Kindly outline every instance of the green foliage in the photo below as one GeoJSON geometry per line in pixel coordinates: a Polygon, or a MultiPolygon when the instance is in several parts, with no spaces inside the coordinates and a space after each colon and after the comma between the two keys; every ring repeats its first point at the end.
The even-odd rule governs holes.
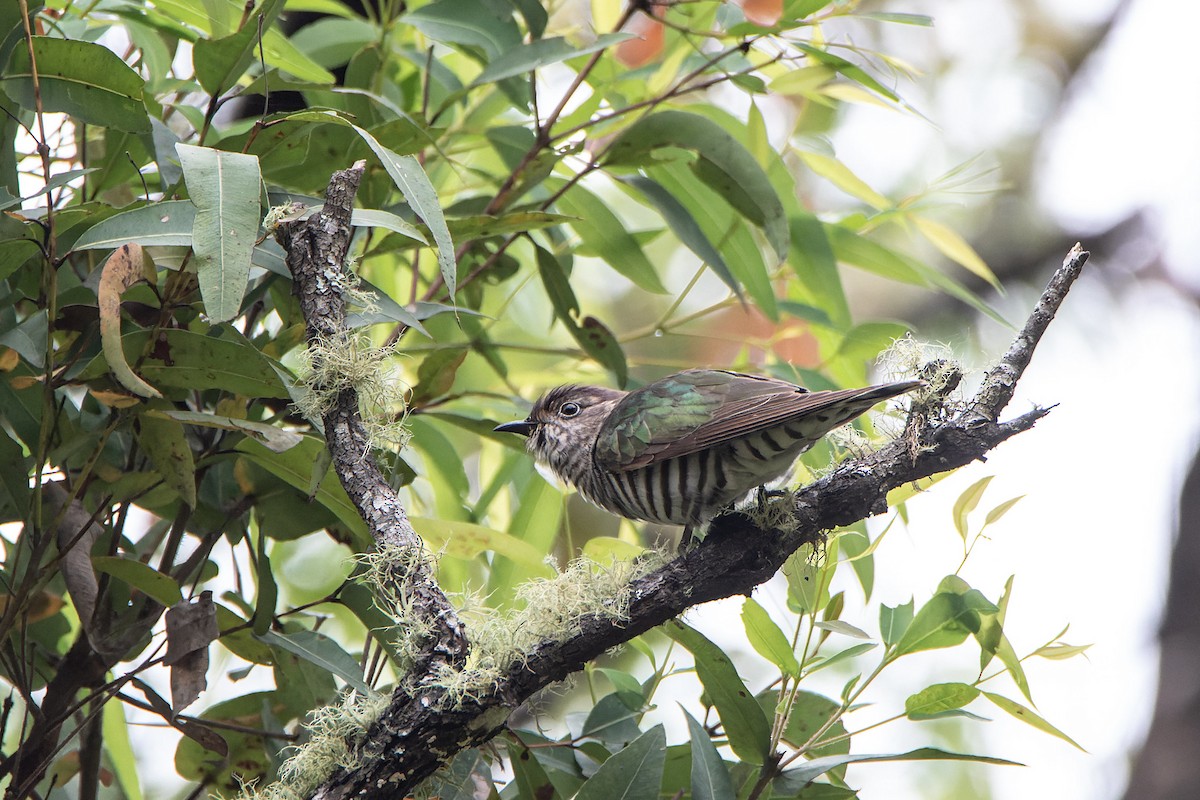
{"type": "MultiPolygon", "coordinates": [[[[0,3],[0,506],[3,542],[0,673],[16,704],[3,715],[6,752],[30,755],[2,763],[13,793],[49,793],[52,773],[96,785],[102,760],[127,798],[142,796],[129,721],[153,719],[178,731],[177,774],[228,796],[246,782],[291,779],[264,796],[301,796],[336,765],[354,766],[354,748],[411,658],[402,607],[363,588],[368,531],[330,469],[320,426],[330,387],[355,386],[387,471],[436,561],[441,586],[463,600],[473,651],[467,669],[438,677],[461,698],[478,692],[538,642],[566,637],[584,613],[624,614],[629,579],[658,563],[631,528],[578,509],[538,476],[513,438],[492,433],[494,422],[524,416],[527,399],[548,385],[576,380],[635,384],[698,363],[749,368],[751,347],[767,354],[764,369],[823,387],[858,382],[903,324],[853,317],[841,281],[845,266],[941,292],[994,315],[956,276],[896,248],[913,230],[974,277],[996,279],[964,240],[936,219],[926,197],[886,198],[821,145],[850,97],[905,111],[894,75],[879,75],[830,21],[871,38],[884,23],[929,24],[906,13],[861,14],[854,3],[786,2],[774,28],[748,22],[737,4],[712,0],[663,6],[662,48],[635,56],[608,3],[593,3],[599,35],[586,35],[536,0],[371,1],[361,13],[341,0],[51,3],[0,3]],[[352,339],[320,343],[323,373],[305,371],[304,326],[273,226],[315,208],[331,173],[366,160],[348,264],[329,264],[327,276],[352,294],[352,339]],[[204,693],[192,717],[156,692],[190,669],[163,656],[161,610],[211,589],[217,663],[235,681],[204,693]],[[316,576],[284,567],[288,553],[323,540],[347,559],[316,576]],[[103,677],[75,684],[55,673],[74,644],[93,648],[103,677]],[[68,707],[57,748],[27,702],[68,707]],[[851,204],[837,211],[810,207],[823,182],[842,190],[851,204]],[[799,336],[813,344],[810,361],[790,365],[776,343],[799,336]],[[759,100],[786,97],[797,113],[768,123],[759,100]],[[355,577],[313,601],[302,587],[353,572],[355,577]],[[275,689],[243,691],[235,680],[268,671],[275,689]],[[82,708],[103,713],[100,734],[81,737],[82,708]],[[296,31],[284,23],[304,8],[327,15],[296,31]],[[734,361],[705,345],[724,338],[742,349],[734,361]],[[284,744],[309,743],[282,769],[284,744]]],[[[1002,627],[1012,582],[996,602],[952,575],[922,604],[879,609],[878,636],[840,618],[845,597],[829,588],[847,563],[869,599],[876,545],[861,528],[834,536],[820,557],[801,553],[788,564],[790,619],[783,625],[752,599],[742,609],[747,641],[777,679],[743,681],[741,659],[679,622],[663,630],[690,654],[715,717],[684,709],[689,740],[673,744],[646,714],[671,671],[641,639],[653,675],[635,679],[618,662],[587,675],[610,685],[576,733],[511,731],[502,745],[515,779],[506,796],[537,797],[852,797],[844,767],[856,761],[986,758],[922,748],[894,755],[850,756],[856,711],[880,672],[907,654],[977,643],[981,674],[922,690],[895,712],[897,721],[962,716],[980,696],[1042,731],[1071,740],[1028,707],[979,688],[993,659],[1032,704],[1020,662],[1002,627]],[[800,688],[815,671],[835,668],[851,675],[839,699],[800,688]]],[[[489,782],[497,751],[466,751],[425,787],[432,796],[467,797],[489,782]]],[[[965,551],[1017,501],[996,504],[973,534],[968,520],[987,488],[984,481],[964,493],[953,514],[965,551]]],[[[1055,639],[1032,654],[1065,659],[1084,650],[1055,639]]],[[[806,458],[809,470],[826,467],[832,451],[823,446],[806,458]]]]}

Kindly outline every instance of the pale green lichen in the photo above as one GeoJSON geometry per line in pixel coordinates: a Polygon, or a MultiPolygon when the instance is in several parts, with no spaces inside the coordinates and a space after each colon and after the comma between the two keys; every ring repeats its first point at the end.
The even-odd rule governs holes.
{"type": "Polygon", "coordinates": [[[449,705],[460,705],[466,701],[485,697],[514,664],[523,663],[536,645],[564,640],[579,632],[581,619],[591,616],[618,619],[627,618],[632,595],[631,582],[661,565],[666,558],[663,553],[651,550],[633,560],[612,560],[603,564],[581,556],[551,578],[531,580],[518,588],[512,608],[502,611],[487,606],[476,596],[462,596],[460,615],[467,625],[471,642],[471,651],[466,664],[460,669],[445,667],[430,682],[446,690],[449,705]]]}
{"type": "Polygon", "coordinates": [[[319,419],[334,407],[342,390],[353,388],[358,394],[361,421],[372,445],[381,448],[393,447],[402,448],[410,438],[403,424],[403,414],[397,414],[396,410],[405,408],[403,385],[391,364],[395,348],[372,346],[368,333],[347,331],[336,336],[312,340],[303,357],[303,366],[299,380],[302,391],[295,404],[300,413],[312,419],[319,419]]]}
{"type": "Polygon", "coordinates": [[[295,748],[292,754],[280,767],[277,781],[259,789],[252,786],[245,786],[239,800],[299,800],[310,797],[314,790],[335,770],[341,768],[352,770],[362,765],[357,746],[365,736],[369,728],[388,706],[389,698],[386,694],[365,696],[353,690],[345,690],[341,702],[315,709],[304,726],[309,737],[307,742],[295,748]]]}
{"type": "Polygon", "coordinates": [[[798,523],[795,517],[795,492],[790,490],[772,491],[761,500],[757,498],[757,494],[750,496],[754,499],[741,509],[743,513],[747,514],[760,530],[790,533],[796,529],[798,523]]]}
{"type": "Polygon", "coordinates": [[[396,668],[405,673],[418,656],[422,645],[431,633],[426,618],[416,610],[409,594],[402,590],[410,584],[408,577],[419,570],[433,575],[436,570],[436,559],[422,549],[400,546],[384,546],[376,550],[359,555],[357,559],[363,570],[356,579],[370,589],[375,607],[394,621],[389,631],[376,631],[383,635],[389,635],[396,654],[396,668]]]}

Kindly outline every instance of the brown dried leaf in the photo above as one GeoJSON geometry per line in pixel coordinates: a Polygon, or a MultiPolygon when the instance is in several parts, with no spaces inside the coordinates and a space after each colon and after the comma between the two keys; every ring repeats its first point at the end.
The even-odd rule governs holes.
{"type": "Polygon", "coordinates": [[[170,608],[166,614],[167,652],[163,662],[171,668],[172,710],[176,713],[191,704],[206,687],[206,673],[209,661],[208,646],[220,635],[211,591],[206,591],[193,601],[181,601],[170,608]]]}
{"type": "Polygon", "coordinates": [[[121,320],[120,297],[125,290],[143,277],[143,251],[140,245],[131,243],[118,248],[107,261],[103,269],[97,290],[102,348],[106,360],[114,376],[125,388],[142,397],[162,397],[161,393],[137,376],[126,361],[121,340],[121,320]]]}
{"type": "Polygon", "coordinates": [[[48,511],[60,518],[56,531],[57,544],[63,554],[60,567],[67,589],[84,630],[93,644],[101,641],[104,637],[96,628],[94,617],[98,587],[96,575],[91,562],[91,547],[104,530],[92,518],[80,502],[74,501],[60,514],[62,508],[70,496],[60,483],[47,483],[43,492],[48,511]]]}

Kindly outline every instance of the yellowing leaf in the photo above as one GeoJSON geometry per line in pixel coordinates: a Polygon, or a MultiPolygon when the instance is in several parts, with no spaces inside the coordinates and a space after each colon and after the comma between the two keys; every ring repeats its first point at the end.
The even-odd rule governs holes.
{"type": "Polygon", "coordinates": [[[936,247],[945,256],[979,277],[985,280],[995,288],[1001,290],[1000,282],[992,271],[966,240],[949,227],[927,218],[914,215],[911,219],[920,233],[936,247]]]}
{"type": "Polygon", "coordinates": [[[955,502],[953,509],[953,516],[956,529],[960,536],[965,540],[968,534],[967,517],[977,506],[984,492],[994,476],[985,476],[966,489],[955,502]]]}
{"type": "Polygon", "coordinates": [[[835,158],[821,154],[799,151],[798,155],[813,172],[829,181],[848,194],[879,210],[886,210],[894,205],[888,199],[876,191],[856,175],[843,163],[835,158]]]}
{"type": "Polygon", "coordinates": [[[142,277],[143,251],[141,245],[131,243],[123,245],[114,252],[103,268],[97,290],[100,328],[103,354],[113,375],[125,388],[142,397],[151,398],[161,398],[161,393],[134,373],[127,362],[122,348],[120,310],[120,295],[142,277]]]}

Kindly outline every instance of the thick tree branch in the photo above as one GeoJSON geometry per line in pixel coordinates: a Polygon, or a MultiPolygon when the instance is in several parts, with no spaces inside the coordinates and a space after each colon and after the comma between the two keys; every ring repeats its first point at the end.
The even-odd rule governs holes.
{"type": "MultiPolygon", "coordinates": [[[[350,345],[345,319],[345,262],[351,237],[351,211],[365,165],[359,161],[352,168],[335,173],[330,181],[323,209],[306,220],[282,224],[275,235],[287,253],[287,262],[305,321],[307,338],[312,350],[314,374],[326,375],[328,385],[314,388],[335,395],[323,418],[326,439],[335,472],[378,545],[394,552],[400,547],[412,555],[389,566],[394,584],[428,630],[419,639],[419,653],[412,673],[420,676],[440,666],[459,666],[466,660],[467,642],[463,626],[434,577],[424,556],[423,543],[409,522],[402,504],[371,456],[371,443],[360,416],[358,392],[352,384],[338,381],[321,358],[325,348],[350,345]]],[[[407,695],[409,684],[397,690],[397,702],[420,699],[422,692],[407,695]]]]}
{"type": "MultiPolygon", "coordinates": [[[[433,684],[430,660],[409,676],[408,685],[420,687],[418,692],[396,694],[391,705],[368,732],[356,770],[337,770],[313,796],[320,798],[387,798],[404,796],[460,750],[484,743],[502,730],[511,711],[538,691],[582,668],[590,660],[701,603],[750,591],[776,573],[788,556],[805,543],[816,542],[824,532],[884,511],[888,491],[910,482],[982,459],[1001,442],[1032,427],[1049,409],[1037,408],[1007,422],[997,422],[1039,342],[1089,255],[1076,245],[1054,276],[1025,326],[964,411],[951,415],[947,409],[923,407],[913,418],[905,437],[864,458],[850,460],[826,477],[800,490],[795,497],[795,527],[788,531],[764,531],[745,515],[733,513],[717,519],[704,544],[632,582],[628,616],[593,615],[579,619],[576,632],[561,640],[545,641],[523,655],[485,695],[452,703],[445,690],[433,684]]],[[[352,169],[335,175],[324,214],[291,227],[284,240],[311,338],[344,329],[339,290],[321,275],[340,271],[348,235],[350,189],[343,211],[332,208],[343,195],[334,184],[358,180],[352,169]],[[319,250],[324,240],[341,242],[340,249],[319,250]]],[[[340,477],[379,540],[421,546],[383,479],[362,476],[379,471],[363,457],[365,441],[353,389],[343,389],[337,409],[326,416],[326,434],[340,477]]],[[[465,653],[465,638],[460,624],[427,572],[409,575],[410,589],[424,603],[437,641],[458,659],[465,653]]]]}

